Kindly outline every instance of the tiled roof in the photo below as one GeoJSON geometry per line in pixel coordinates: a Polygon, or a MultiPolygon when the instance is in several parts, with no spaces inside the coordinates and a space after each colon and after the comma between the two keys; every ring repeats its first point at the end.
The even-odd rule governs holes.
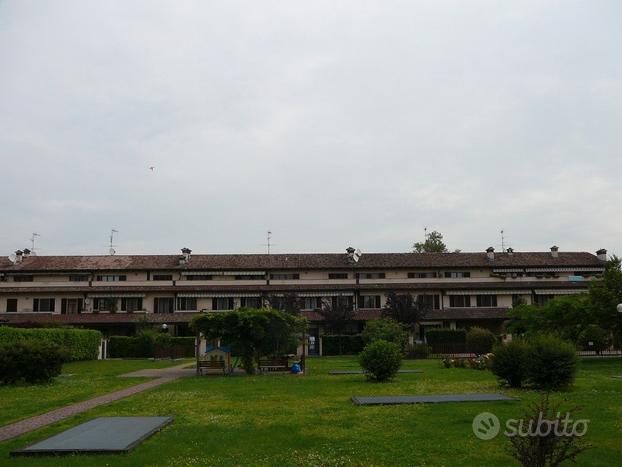
{"type": "Polygon", "coordinates": [[[108,270],[112,271],[131,270],[274,270],[350,269],[425,268],[551,267],[586,266],[602,267],[604,263],[594,255],[586,252],[560,252],[556,259],[547,252],[524,252],[511,255],[496,252],[494,260],[488,260],[486,253],[364,253],[358,263],[353,266],[348,262],[346,254],[278,254],[192,255],[187,265],[179,265],[179,255],[126,255],[104,256],[31,256],[14,265],[6,259],[0,260],[0,270],[5,272],[16,271],[95,271],[108,270]]]}

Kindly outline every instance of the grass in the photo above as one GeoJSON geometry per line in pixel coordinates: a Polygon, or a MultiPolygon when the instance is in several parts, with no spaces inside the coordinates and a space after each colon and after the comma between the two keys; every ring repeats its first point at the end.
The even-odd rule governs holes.
{"type": "Polygon", "coordinates": [[[173,365],[180,365],[180,361],[126,360],[109,360],[101,361],[72,362],[63,366],[63,373],[54,383],[47,385],[0,386],[0,426],[26,418],[57,408],[138,384],[152,378],[117,378],[118,375],[146,368],[161,368],[173,365]]]}
{"type": "MultiPolygon", "coordinates": [[[[499,387],[490,372],[465,369],[443,369],[437,360],[405,362],[404,368],[422,368],[423,374],[400,374],[390,383],[368,383],[362,375],[329,376],[329,370],[359,368],[354,357],[328,357],[309,361],[310,372],[308,376],[200,377],[184,378],[150,391],[101,407],[17,439],[0,444],[0,465],[9,460],[8,453],[94,417],[116,415],[173,415],[175,422],[128,454],[45,458],[45,466],[119,465],[124,466],[147,465],[168,466],[221,465],[514,465],[507,451],[508,441],[500,436],[491,441],[481,441],[473,436],[471,426],[473,417],[483,411],[493,412],[503,421],[521,416],[529,404],[538,400],[538,393],[531,391],[502,391],[520,398],[519,402],[460,403],[452,404],[370,407],[356,407],[348,399],[353,395],[419,394],[481,392],[499,392],[499,387]]],[[[594,446],[579,458],[579,465],[615,465],[622,455],[622,381],[610,377],[622,373],[619,360],[594,359],[581,362],[577,381],[571,390],[554,394],[555,398],[562,401],[562,408],[583,407],[577,418],[591,419],[586,440],[594,446]]],[[[20,458],[10,460],[11,465],[42,465],[42,458],[20,458]]],[[[95,368],[98,364],[123,365],[127,362],[93,362],[95,368]]]]}

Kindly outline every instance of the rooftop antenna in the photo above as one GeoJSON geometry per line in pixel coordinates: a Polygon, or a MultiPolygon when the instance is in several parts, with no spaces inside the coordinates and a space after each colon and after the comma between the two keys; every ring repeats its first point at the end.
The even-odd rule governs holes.
{"type": "Polygon", "coordinates": [[[118,231],[114,229],[111,229],[111,231],[109,239],[110,240],[109,247],[109,253],[111,256],[115,254],[116,252],[114,248],[115,245],[113,243],[114,234],[117,233],[118,233],[118,231]]]}
{"type": "Polygon", "coordinates": [[[36,237],[40,237],[40,234],[33,232],[31,238],[30,237],[31,245],[31,252],[34,252],[35,250],[35,243],[36,237]]]}
{"type": "Polygon", "coordinates": [[[428,230],[426,225],[425,227],[424,225],[424,241],[427,241],[428,237],[427,230],[428,230]]]}
{"type": "Polygon", "coordinates": [[[501,238],[501,251],[504,252],[506,251],[505,247],[505,243],[504,230],[502,229],[500,230],[501,238]]]}
{"type": "Polygon", "coordinates": [[[267,254],[270,256],[272,243],[271,244],[272,233],[269,229],[267,232],[267,242],[265,245],[267,248],[267,254]]]}

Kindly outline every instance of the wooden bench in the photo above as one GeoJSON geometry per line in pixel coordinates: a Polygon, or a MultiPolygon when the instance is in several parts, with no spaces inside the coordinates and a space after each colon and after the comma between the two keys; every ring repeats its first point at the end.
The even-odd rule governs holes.
{"type": "Polygon", "coordinates": [[[259,360],[259,370],[262,372],[285,372],[289,371],[288,358],[267,358],[259,360]]]}
{"type": "Polygon", "coordinates": [[[210,370],[214,370],[220,372],[224,375],[226,374],[226,368],[224,360],[199,360],[197,364],[200,375],[203,375],[203,371],[209,372],[210,370]]]}

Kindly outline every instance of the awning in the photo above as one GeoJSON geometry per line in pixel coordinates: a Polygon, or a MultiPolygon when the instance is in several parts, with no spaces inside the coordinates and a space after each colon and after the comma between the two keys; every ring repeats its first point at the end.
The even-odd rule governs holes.
{"type": "Polygon", "coordinates": [[[232,298],[261,297],[261,294],[257,293],[202,293],[179,293],[176,297],[183,298],[232,298]]]}
{"type": "Polygon", "coordinates": [[[509,295],[525,293],[529,294],[531,292],[528,290],[469,290],[450,290],[446,292],[446,295],[509,295]]]}
{"type": "Polygon", "coordinates": [[[540,290],[536,290],[534,291],[536,295],[571,295],[587,293],[589,291],[586,289],[544,289],[540,290]]]}
{"type": "Polygon", "coordinates": [[[550,267],[548,268],[527,268],[525,272],[567,272],[582,271],[599,272],[603,272],[605,268],[599,267],[550,267]]]}
{"type": "Polygon", "coordinates": [[[88,298],[144,298],[146,294],[130,293],[96,293],[92,294],[88,294],[88,298]]]}
{"type": "Polygon", "coordinates": [[[524,269],[522,268],[500,268],[498,269],[493,269],[493,273],[517,273],[524,272],[524,269]]]}
{"type": "Polygon", "coordinates": [[[323,297],[344,296],[354,296],[354,292],[303,292],[298,294],[296,294],[300,297],[323,297]]]}
{"type": "Polygon", "coordinates": [[[181,275],[187,276],[200,275],[211,275],[215,276],[232,275],[232,276],[239,275],[257,275],[262,276],[266,274],[265,271],[182,271],[181,275]]]}

